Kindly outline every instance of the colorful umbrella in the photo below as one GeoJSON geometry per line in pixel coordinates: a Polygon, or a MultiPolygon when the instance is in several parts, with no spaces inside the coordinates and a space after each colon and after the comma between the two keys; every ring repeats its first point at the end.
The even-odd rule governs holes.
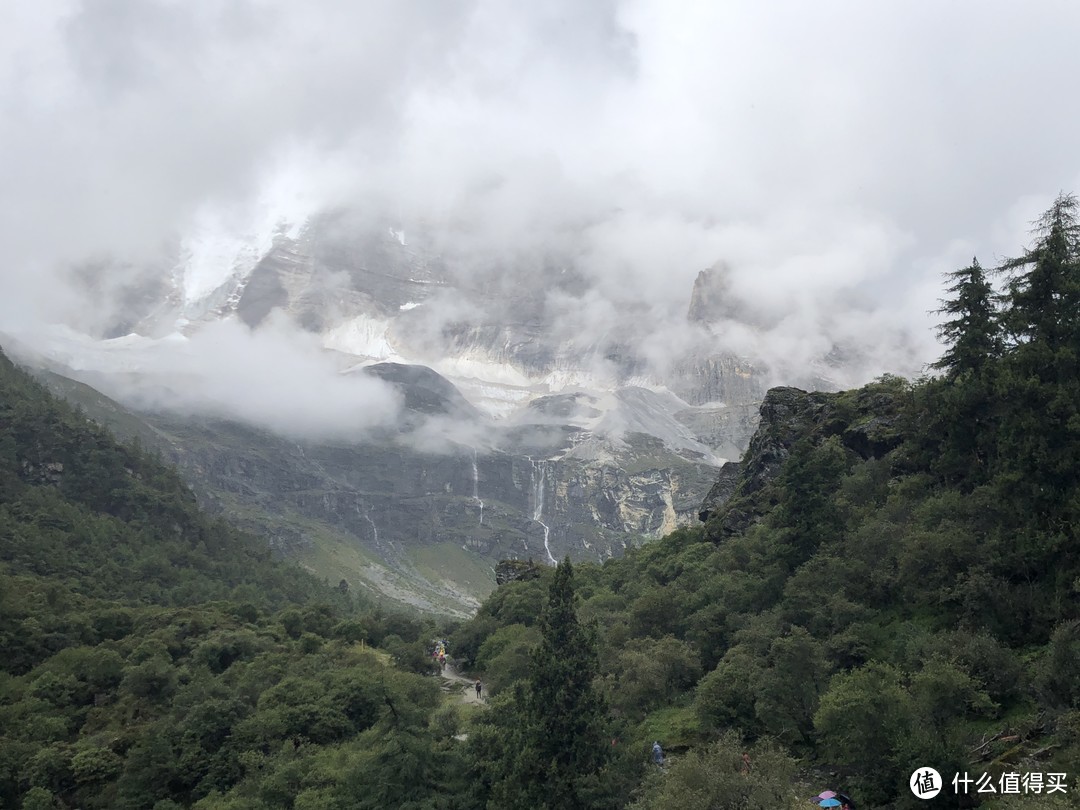
{"type": "Polygon", "coordinates": [[[829,797],[831,798],[826,798],[819,802],[819,807],[840,807],[842,803],[836,799],[829,797]]]}

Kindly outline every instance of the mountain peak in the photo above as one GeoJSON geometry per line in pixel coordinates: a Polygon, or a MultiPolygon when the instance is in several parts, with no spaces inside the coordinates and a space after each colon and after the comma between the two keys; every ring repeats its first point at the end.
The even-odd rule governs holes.
{"type": "Polygon", "coordinates": [[[736,317],[738,302],[732,294],[730,278],[731,274],[730,268],[725,262],[721,261],[706,269],[700,271],[695,280],[686,317],[692,323],[707,324],[736,317]]]}

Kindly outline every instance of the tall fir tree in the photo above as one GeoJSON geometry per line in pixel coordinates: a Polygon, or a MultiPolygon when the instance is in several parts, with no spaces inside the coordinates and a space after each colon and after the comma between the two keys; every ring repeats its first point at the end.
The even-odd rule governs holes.
{"type": "MultiPolygon", "coordinates": [[[[1070,373],[1070,369],[1060,367],[1060,361],[1066,360],[1058,353],[1065,349],[1074,355],[1080,351],[1080,224],[1077,220],[1079,205],[1076,196],[1062,193],[1035,224],[1036,242],[1024,254],[1003,264],[1001,269],[1011,274],[1005,322],[1014,341],[1022,351],[1016,354],[1026,372],[1032,373],[1043,380],[1061,380],[1061,372],[1070,373]]],[[[1075,368],[1075,357],[1071,365],[1075,368]]]]}
{"type": "Polygon", "coordinates": [[[1080,508],[1075,489],[1080,483],[1080,221],[1080,204],[1075,196],[1062,194],[1036,223],[1034,244],[1021,256],[1003,263],[1002,269],[1012,274],[1004,317],[1011,343],[996,384],[1003,415],[999,432],[999,466],[1012,477],[1009,492],[1037,515],[1054,515],[1062,503],[1073,502],[1080,508]]]}
{"type": "Polygon", "coordinates": [[[611,755],[603,728],[607,711],[603,700],[592,685],[598,671],[595,631],[579,623],[574,603],[573,570],[569,557],[557,566],[539,623],[543,638],[532,654],[532,666],[528,686],[518,694],[519,725],[515,733],[513,763],[510,770],[492,792],[492,806],[572,810],[596,807],[603,790],[601,774],[611,755]]]}
{"type": "Polygon", "coordinates": [[[950,317],[936,329],[947,347],[941,358],[933,364],[934,368],[945,371],[950,379],[969,373],[977,374],[984,370],[988,362],[1001,355],[1003,343],[997,307],[999,299],[978,260],[974,257],[970,266],[945,274],[949,285],[946,290],[950,297],[941,301],[943,307],[936,312],[950,317]]]}
{"type": "Polygon", "coordinates": [[[934,401],[933,414],[924,434],[930,454],[929,466],[945,481],[969,489],[985,481],[991,460],[996,454],[996,429],[997,407],[994,394],[994,369],[1005,351],[1000,306],[1002,297],[997,294],[976,257],[969,266],[946,274],[948,298],[941,300],[942,307],[935,312],[948,318],[936,330],[946,347],[940,359],[930,367],[946,372],[944,377],[929,384],[924,391],[934,401]]]}

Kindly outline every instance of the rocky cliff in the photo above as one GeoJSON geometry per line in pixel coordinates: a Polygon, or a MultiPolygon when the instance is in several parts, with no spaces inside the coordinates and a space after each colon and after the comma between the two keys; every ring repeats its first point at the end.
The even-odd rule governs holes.
{"type": "Polygon", "coordinates": [[[740,533],[763,515],[771,505],[771,486],[779,475],[797,443],[803,441],[819,444],[830,437],[836,437],[851,456],[863,459],[880,458],[899,445],[904,433],[901,415],[901,406],[908,384],[900,378],[886,377],[855,391],[833,393],[807,392],[793,387],[779,387],[768,390],[761,404],[757,428],[741,461],[724,465],[699,509],[700,521],[713,521],[716,536],[720,538],[740,533]]]}

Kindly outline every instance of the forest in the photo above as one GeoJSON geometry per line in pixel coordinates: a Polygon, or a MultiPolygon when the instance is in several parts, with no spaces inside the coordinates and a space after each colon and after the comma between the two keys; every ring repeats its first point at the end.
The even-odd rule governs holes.
{"type": "Polygon", "coordinates": [[[883,377],[859,390],[828,394],[774,388],[767,398],[734,495],[699,527],[684,528],[602,565],[521,566],[522,578],[499,587],[470,621],[453,625],[385,612],[371,601],[272,558],[264,544],[202,514],[178,475],[137,445],[121,445],[0,355],[0,806],[15,808],[124,808],[230,810],[389,808],[805,808],[822,789],[842,791],[861,807],[1080,808],[1080,543],[1080,228],[1076,198],[1063,194],[1037,223],[1029,249],[987,271],[976,261],[949,274],[940,330],[946,352],[922,380],[883,377]],[[466,706],[440,689],[425,645],[445,633],[457,665],[482,679],[489,697],[483,706],[466,706]],[[913,770],[934,767],[948,785],[935,799],[919,799],[909,787],[913,770]],[[953,774],[980,777],[996,791],[953,791],[953,774]],[[1033,791],[1032,773],[1064,789],[1033,791]],[[654,741],[667,753],[662,768],[650,761],[654,741]],[[1005,789],[1012,774],[1026,776],[1016,791],[1005,789]]]}
{"type": "Polygon", "coordinates": [[[136,445],[124,447],[0,355],[0,711],[0,808],[395,807],[436,792],[450,763],[456,719],[433,678],[426,646],[436,629],[431,620],[384,612],[369,600],[319,581],[297,567],[273,560],[264,542],[205,517],[176,473],[136,445]]]}

